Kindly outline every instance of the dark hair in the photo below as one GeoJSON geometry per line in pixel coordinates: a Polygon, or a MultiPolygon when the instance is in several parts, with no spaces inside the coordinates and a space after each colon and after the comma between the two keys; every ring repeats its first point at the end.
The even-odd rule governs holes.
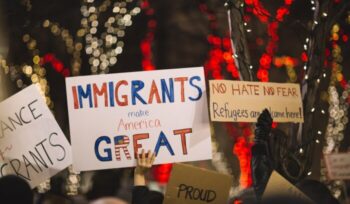
{"type": "Polygon", "coordinates": [[[156,204],[160,203],[159,204],[163,203],[164,197],[165,196],[161,193],[156,191],[150,191],[149,200],[150,202],[149,203],[156,204]]]}
{"type": "Polygon", "coordinates": [[[308,179],[300,182],[296,185],[299,189],[305,193],[308,197],[318,204],[339,204],[338,200],[335,199],[328,188],[324,184],[320,182],[315,180],[308,179]]]}
{"type": "Polygon", "coordinates": [[[28,183],[23,179],[19,177],[12,175],[6,175],[8,176],[1,177],[0,180],[0,195],[1,203],[4,204],[33,204],[33,193],[28,183]]]}
{"type": "Polygon", "coordinates": [[[92,187],[89,191],[86,196],[88,200],[94,200],[103,197],[115,196],[120,188],[121,184],[120,183],[123,172],[122,170],[99,170],[101,171],[96,171],[92,178],[92,187]]]}

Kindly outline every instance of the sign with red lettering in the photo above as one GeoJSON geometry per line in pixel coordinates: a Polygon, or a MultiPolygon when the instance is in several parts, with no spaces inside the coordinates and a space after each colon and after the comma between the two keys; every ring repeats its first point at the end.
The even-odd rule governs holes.
{"type": "Polygon", "coordinates": [[[99,75],[67,78],[66,82],[70,127],[73,156],[73,168],[80,171],[85,170],[131,167],[136,165],[135,157],[142,149],[154,151],[157,156],[154,164],[211,159],[211,147],[210,130],[207,106],[206,89],[203,68],[188,68],[184,69],[162,70],[154,71],[99,75]]]}
{"type": "Polygon", "coordinates": [[[327,167],[328,178],[331,180],[349,180],[350,178],[350,153],[336,153],[332,154],[326,154],[324,155],[326,167],[327,167]]]}
{"type": "Polygon", "coordinates": [[[31,187],[34,188],[39,184],[72,164],[71,148],[65,136],[47,106],[39,91],[40,88],[36,85],[32,85],[4,101],[0,105],[0,123],[1,127],[0,136],[0,172],[1,176],[12,174],[16,175],[28,181],[31,187]]]}
{"type": "Polygon", "coordinates": [[[303,116],[303,108],[299,84],[285,83],[250,82],[246,81],[216,80],[212,80],[209,82],[210,92],[210,113],[212,121],[227,122],[256,122],[258,117],[262,111],[266,108],[270,111],[271,115],[275,122],[297,122],[301,123],[304,121],[303,116]]]}
{"type": "Polygon", "coordinates": [[[233,180],[231,175],[222,174],[217,172],[204,169],[189,165],[181,164],[174,164],[172,170],[170,178],[167,187],[164,200],[164,204],[205,204],[209,203],[214,204],[222,204],[227,203],[228,198],[230,189],[232,185],[233,180]]]}

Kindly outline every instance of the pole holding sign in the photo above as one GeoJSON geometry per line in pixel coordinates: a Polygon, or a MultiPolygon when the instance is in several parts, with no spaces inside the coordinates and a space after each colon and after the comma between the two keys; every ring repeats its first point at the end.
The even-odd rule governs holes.
{"type": "Polygon", "coordinates": [[[136,155],[142,149],[154,151],[157,156],[154,164],[211,159],[211,145],[210,130],[207,106],[206,89],[203,68],[189,68],[185,69],[162,70],[154,71],[101,75],[67,78],[66,82],[70,129],[72,142],[74,169],[79,171],[86,170],[131,167],[136,165],[136,155]]]}
{"type": "Polygon", "coordinates": [[[267,108],[275,122],[303,122],[303,108],[299,84],[281,83],[269,83],[223,80],[212,80],[209,82],[210,92],[210,113],[212,121],[225,122],[255,122],[263,109],[267,108]]]}
{"type": "Polygon", "coordinates": [[[0,105],[0,125],[1,129],[0,134],[0,172],[1,176],[12,174],[16,175],[28,181],[32,189],[44,181],[72,164],[71,152],[71,148],[66,138],[40,94],[38,85],[32,85],[4,101],[0,105]]]}

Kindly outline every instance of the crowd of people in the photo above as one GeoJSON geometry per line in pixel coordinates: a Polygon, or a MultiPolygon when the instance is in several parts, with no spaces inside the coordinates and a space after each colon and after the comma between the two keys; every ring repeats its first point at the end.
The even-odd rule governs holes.
{"type": "MultiPolygon", "coordinates": [[[[303,180],[294,184],[311,200],[306,200],[292,194],[288,195],[276,195],[262,198],[265,189],[270,175],[273,170],[279,170],[274,168],[273,163],[267,154],[264,142],[269,135],[272,119],[268,111],[266,109],[259,117],[256,125],[255,138],[255,143],[252,149],[253,155],[252,163],[253,181],[253,187],[246,189],[241,192],[233,198],[228,199],[228,203],[233,204],[243,203],[244,204],[281,204],[293,204],[297,203],[304,204],[310,203],[325,204],[337,204],[339,203],[332,195],[328,188],[320,182],[315,180],[303,180]]],[[[126,204],[127,202],[115,196],[116,194],[115,190],[120,186],[120,174],[114,174],[115,178],[112,177],[113,181],[106,182],[110,177],[103,179],[92,179],[94,184],[85,196],[83,200],[79,200],[67,197],[59,193],[52,192],[35,196],[33,191],[25,180],[19,177],[12,175],[8,175],[0,178],[0,199],[2,204],[71,204],[76,203],[105,204],[126,204]]],[[[152,167],[156,157],[155,153],[143,150],[137,156],[137,166],[135,167],[133,176],[134,182],[131,201],[132,204],[159,204],[163,203],[164,195],[157,191],[150,190],[147,186],[147,173],[152,167]]]]}

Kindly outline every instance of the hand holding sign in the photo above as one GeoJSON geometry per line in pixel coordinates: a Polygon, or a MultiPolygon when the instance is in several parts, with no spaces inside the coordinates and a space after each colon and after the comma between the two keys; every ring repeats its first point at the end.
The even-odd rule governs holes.
{"type": "Polygon", "coordinates": [[[150,149],[146,155],[144,150],[143,148],[141,155],[141,157],[138,153],[137,161],[137,165],[134,171],[134,185],[137,186],[146,186],[145,175],[149,170],[152,166],[155,160],[155,153],[151,153],[150,149]]]}

